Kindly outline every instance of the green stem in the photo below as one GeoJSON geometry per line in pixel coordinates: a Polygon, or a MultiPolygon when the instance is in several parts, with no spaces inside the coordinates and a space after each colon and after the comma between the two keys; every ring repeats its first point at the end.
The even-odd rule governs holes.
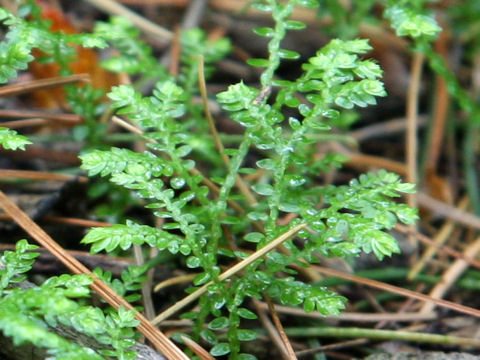
{"type": "Polygon", "coordinates": [[[268,203],[270,211],[269,218],[266,225],[266,233],[268,234],[272,233],[275,228],[279,213],[279,210],[281,195],[284,191],[285,184],[284,179],[286,170],[289,164],[292,151],[294,150],[296,145],[302,138],[307,129],[305,125],[293,132],[290,139],[286,145],[280,144],[285,149],[277,149],[281,153],[281,157],[279,165],[274,171],[273,177],[274,179],[274,192],[270,197],[268,203]]]}
{"type": "Polygon", "coordinates": [[[261,84],[264,89],[271,85],[274,74],[279,65],[281,60],[279,55],[280,45],[286,34],[285,20],[290,16],[293,11],[294,6],[294,2],[290,1],[285,5],[280,5],[277,0],[270,0],[269,4],[272,8],[272,16],[275,22],[274,34],[268,45],[269,59],[267,68],[265,69],[260,78],[261,84]]]}
{"type": "Polygon", "coordinates": [[[208,297],[202,297],[199,299],[198,306],[199,306],[198,317],[195,319],[194,324],[192,328],[192,334],[195,339],[199,339],[200,333],[203,330],[204,326],[207,322],[207,318],[210,312],[210,306],[209,301],[210,301],[208,297]]]}
{"type": "MultiPolygon", "coordinates": [[[[185,234],[185,238],[193,253],[201,261],[201,265],[205,271],[209,274],[212,279],[216,279],[216,256],[217,252],[208,251],[204,252],[201,244],[198,240],[198,235],[191,228],[189,223],[184,217],[180,208],[171,202],[169,198],[164,197],[164,202],[168,211],[172,214],[172,218],[178,223],[181,231],[185,234]]],[[[200,193],[199,188],[197,183],[182,164],[182,159],[175,155],[175,144],[170,142],[168,135],[165,140],[166,151],[170,157],[176,173],[184,179],[189,187],[196,195],[202,205],[207,205],[208,201],[207,196],[198,196],[200,193]]]]}
{"type": "Polygon", "coordinates": [[[229,309],[229,326],[227,334],[228,339],[230,347],[229,359],[233,360],[237,359],[237,357],[240,351],[240,342],[238,338],[238,329],[240,325],[240,318],[237,313],[239,307],[235,306],[229,309]]]}
{"type": "Polygon", "coordinates": [[[219,192],[219,197],[212,218],[212,238],[207,247],[207,252],[214,254],[216,254],[218,250],[218,242],[222,235],[221,222],[220,220],[222,215],[226,212],[228,197],[235,183],[239,169],[248,153],[251,145],[251,141],[248,130],[236,153],[229,161],[228,172],[222,185],[219,192]]]}

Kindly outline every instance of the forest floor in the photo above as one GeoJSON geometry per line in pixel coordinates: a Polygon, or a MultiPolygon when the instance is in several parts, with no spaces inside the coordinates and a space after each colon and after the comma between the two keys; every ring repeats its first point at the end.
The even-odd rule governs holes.
{"type": "MultiPolygon", "coordinates": [[[[411,51],[411,42],[397,35],[381,17],[382,7],[376,4],[362,21],[351,15],[357,1],[338,1],[345,7],[352,7],[340,24],[328,11],[297,9],[292,17],[308,24],[305,30],[288,32],[283,48],[297,50],[302,58],[281,65],[277,77],[290,80],[298,74],[298,67],[333,37],[343,36],[368,38],[374,50],[366,56],[374,58],[384,70],[384,81],[388,95],[375,105],[351,114],[351,123],[334,129],[335,138],[318,146],[318,153],[334,151],[346,157],[344,165],[321,179],[323,183],[343,184],[362,173],[384,169],[397,173],[407,182],[417,183],[417,192],[401,200],[419,209],[420,219],[414,227],[397,225],[392,232],[403,252],[379,263],[374,256],[363,255],[349,262],[326,258],[318,268],[319,283],[348,298],[347,309],[338,316],[323,316],[281,306],[275,309],[298,359],[342,359],[361,358],[384,352],[383,358],[398,358],[398,352],[427,357],[423,352],[439,351],[434,358],[444,358],[453,352],[480,355],[480,298],[480,263],[477,255],[480,250],[480,221],[470,189],[475,188],[478,169],[478,127],[469,125],[469,118],[449,93],[444,79],[431,70],[425,57],[411,51]]],[[[90,253],[79,242],[91,226],[109,225],[108,208],[101,203],[107,198],[90,196],[92,180],[84,176],[69,175],[67,170],[79,167],[78,155],[84,144],[71,137],[72,129],[82,124],[82,118],[74,114],[65,101],[57,68],[37,62],[0,90],[0,126],[12,128],[32,139],[33,144],[24,151],[0,151],[0,178],[2,190],[71,255],[89,268],[101,267],[117,275],[135,260],[128,251],[115,257],[90,253]],[[50,81],[58,87],[38,91],[38,80],[50,81]]],[[[232,42],[232,53],[217,63],[214,75],[208,82],[207,91],[212,96],[240,80],[259,89],[260,70],[246,65],[246,59],[267,57],[266,42],[253,33],[251,29],[271,25],[268,16],[248,7],[248,0],[177,0],[41,1],[46,17],[54,20],[63,31],[91,31],[96,21],[105,20],[111,15],[138,16],[132,19],[143,33],[142,38],[153,47],[155,56],[175,75],[179,67],[179,33],[186,28],[202,27],[212,40],[225,36],[232,42]],[[153,29],[141,21],[147,20],[159,27],[153,29]],[[166,29],[168,36],[161,37],[158,29],[166,29]]],[[[468,54],[468,37],[450,15],[456,1],[440,1],[432,5],[443,30],[434,43],[435,50],[449,65],[459,84],[474,97],[480,95],[480,63],[478,53],[468,54]]],[[[113,75],[100,68],[99,61],[109,50],[81,53],[82,63],[75,73],[89,73],[92,84],[107,91],[111,86],[132,81],[127,74],[113,75]]],[[[21,227],[27,226],[3,212],[0,219],[0,251],[11,249],[20,238],[30,238],[21,227]]],[[[30,275],[36,282],[68,271],[56,256],[43,249],[30,275]]],[[[281,343],[265,334],[247,346],[259,359],[288,357],[281,343]]],[[[155,309],[165,308],[164,304],[183,297],[184,286],[175,285],[153,296],[155,309]]],[[[187,273],[163,264],[148,275],[153,283],[187,273]]],[[[222,118],[219,108],[212,107],[220,132],[238,135],[243,129],[222,118]]],[[[107,123],[108,135],[124,135],[128,147],[128,135],[109,120],[110,113],[106,111],[97,121],[107,123]]],[[[186,325],[179,320],[162,323],[159,329],[168,334],[186,325]]],[[[143,207],[131,205],[126,214],[150,221],[143,207]]],[[[256,311],[268,313],[268,305],[259,303],[256,311]]],[[[16,2],[3,0],[1,6],[13,8],[16,2]]],[[[279,329],[268,331],[274,339],[279,329]]]]}

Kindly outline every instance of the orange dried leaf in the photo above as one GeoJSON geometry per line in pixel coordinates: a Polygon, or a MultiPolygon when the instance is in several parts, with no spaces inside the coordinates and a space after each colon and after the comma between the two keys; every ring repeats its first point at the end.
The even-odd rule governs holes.
{"type": "MultiPolygon", "coordinates": [[[[108,89],[112,86],[118,83],[117,76],[107,71],[100,67],[97,53],[93,50],[76,45],[73,45],[77,53],[77,60],[70,63],[70,69],[73,74],[90,73],[92,86],[96,88],[108,89]]],[[[52,21],[50,28],[51,32],[63,32],[68,34],[79,33],[72,23],[62,12],[55,8],[44,2],[39,1],[37,2],[42,8],[42,17],[52,21]]],[[[64,88],[58,87],[52,89],[44,90],[40,90],[33,92],[34,101],[38,107],[45,108],[52,108],[65,107],[66,104],[64,88]]],[[[37,61],[33,61],[28,68],[35,79],[41,79],[59,76],[60,71],[60,67],[57,63],[47,64],[43,64],[37,61]]],[[[37,60],[45,56],[45,54],[38,50],[34,50],[33,54],[37,60]]]]}

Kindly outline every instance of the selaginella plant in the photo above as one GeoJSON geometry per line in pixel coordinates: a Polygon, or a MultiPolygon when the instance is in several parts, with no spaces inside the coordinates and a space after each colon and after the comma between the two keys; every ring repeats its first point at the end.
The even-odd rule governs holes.
{"type": "MultiPolygon", "coordinates": [[[[366,40],[333,40],[303,65],[301,75],[295,80],[281,80],[274,76],[282,60],[299,59],[299,53],[280,47],[287,30],[298,31],[306,27],[303,23],[289,19],[295,6],[316,7],[316,0],[259,0],[251,2],[258,10],[271,13],[275,26],[255,29],[255,33],[269,40],[267,59],[251,59],[248,64],[263,68],[259,89],[239,82],[216,96],[226,116],[246,128],[239,141],[225,150],[220,140],[229,134],[217,134],[208,112],[195,98],[200,93],[196,80],[203,77],[201,54],[208,74],[214,69],[210,66],[229,51],[229,43],[225,38],[211,43],[198,28],[182,35],[182,67],[178,77],[171,76],[155,59],[149,46],[138,39],[139,32],[120,17],[98,25],[93,35],[52,34],[39,20],[32,23],[1,10],[0,19],[9,29],[0,66],[0,83],[12,78],[32,60],[31,49],[39,48],[67,67],[71,43],[103,47],[108,43],[117,48],[119,55],[103,63],[109,70],[133,74],[141,87],[153,78],[158,81],[149,97],[130,85],[115,86],[108,95],[117,114],[127,118],[140,128],[148,150],[140,153],[124,148],[91,151],[81,155],[82,167],[91,175],[100,175],[136,194],[160,221],[157,228],[131,221],[89,231],[83,241],[93,252],[127,250],[133,245],[147,245],[172,254],[196,274],[188,293],[199,301],[196,311],[185,311],[180,315],[195,322],[191,335],[210,344],[213,356],[228,355],[233,359],[252,359],[253,355],[241,353],[241,342],[256,339],[256,332],[242,327],[242,319],[256,319],[256,314],[249,309],[248,299],[269,296],[282,304],[302,307],[306,312],[317,311],[325,315],[338,314],[346,299],[329,290],[300,280],[296,273],[325,257],[349,257],[372,252],[380,259],[399,251],[396,240],[387,232],[399,221],[409,224],[416,220],[416,211],[391,199],[413,191],[413,184],[404,184],[397,175],[383,171],[363,175],[346,185],[319,185],[321,174],[340,165],[341,158],[333,154],[318,155],[317,134],[326,134],[345,109],[375,105],[377,96],[385,96],[380,67],[374,61],[363,59],[371,48],[366,40]],[[262,256],[254,256],[266,248],[271,249],[262,256]],[[226,337],[218,330],[226,330],[226,337]]],[[[6,288],[31,266],[32,256],[24,253],[31,247],[22,241],[15,252],[3,256],[1,308],[18,317],[0,323],[3,332],[20,342],[29,340],[41,346],[40,342],[28,335],[32,330],[31,315],[35,314],[36,322],[53,326],[60,323],[97,338],[111,349],[92,353],[45,331],[52,358],[100,358],[100,354],[125,359],[131,358],[131,328],[135,323],[130,312],[120,310],[105,316],[101,310],[81,303],[88,294],[89,278],[63,275],[50,280],[35,290],[12,290],[6,288]],[[33,304],[28,298],[44,299],[33,304]],[[49,307],[53,298],[58,306],[49,307]]],[[[21,148],[29,142],[8,129],[0,129],[0,140],[4,147],[21,148]]],[[[123,293],[137,288],[143,269],[128,272],[128,280],[116,286],[123,293]]],[[[93,107],[83,108],[77,90],[68,92],[74,110],[94,118],[93,107]]],[[[166,311],[153,321],[157,324],[173,311],[166,311]]],[[[109,282],[109,275],[98,271],[98,275],[109,282]]],[[[31,0],[25,11],[36,9],[31,0]]]]}
{"type": "Polygon", "coordinates": [[[38,246],[28,244],[27,240],[20,240],[16,245],[15,251],[5,251],[0,258],[0,329],[4,335],[12,338],[14,345],[30,344],[45,350],[45,356],[53,360],[71,359],[82,360],[100,360],[112,357],[125,360],[134,359],[137,355],[129,349],[135,342],[134,326],[139,325],[132,312],[121,308],[117,311],[105,315],[102,309],[89,305],[81,300],[90,297],[89,285],[94,281],[87,275],[64,275],[52,277],[37,287],[30,283],[20,287],[15,285],[26,279],[24,273],[29,271],[39,253],[33,252],[38,246]],[[76,332],[85,336],[83,345],[65,337],[51,330],[60,326],[73,329],[71,333],[76,332]],[[96,343],[96,351],[89,347],[96,343]],[[96,340],[87,344],[88,338],[96,340]]]}
{"type": "MultiPolygon", "coordinates": [[[[180,316],[194,321],[192,336],[201,338],[211,345],[210,353],[215,356],[228,354],[233,359],[251,359],[252,355],[241,353],[240,342],[256,339],[255,331],[241,328],[242,319],[255,319],[256,315],[248,307],[247,298],[262,298],[265,294],[284,305],[301,306],[308,312],[316,310],[325,315],[336,314],[343,308],[345,299],[329,290],[298,280],[297,270],[319,261],[319,257],[351,257],[363,252],[372,252],[380,259],[399,251],[397,241],[387,232],[399,221],[410,224],[416,220],[416,211],[391,199],[413,191],[413,185],[402,183],[397,175],[383,171],[363,175],[344,186],[318,186],[318,179],[326,169],[339,165],[336,156],[316,157],[315,134],[328,132],[332,121],[340,117],[342,109],[374,105],[377,97],[387,95],[381,82],[382,69],[373,61],[362,58],[371,48],[366,40],[332,41],[320,50],[302,66],[302,74],[295,80],[277,80],[275,73],[281,61],[300,58],[297,52],[281,48],[281,42],[288,30],[302,30],[306,25],[289,19],[296,5],[314,7],[318,5],[314,0],[265,0],[252,2],[255,8],[272,14],[275,26],[254,29],[258,35],[268,38],[268,59],[251,59],[249,65],[265,68],[260,77],[260,89],[239,82],[216,96],[226,115],[246,128],[237,145],[224,149],[219,142],[220,137],[192,104],[192,97],[196,95],[190,72],[196,63],[194,52],[184,63],[186,69],[178,79],[165,75],[155,86],[152,96],[144,96],[131,85],[115,86],[108,95],[117,114],[127,118],[142,130],[147,150],[140,153],[124,148],[112,148],[107,151],[97,150],[81,155],[82,166],[89,174],[109,177],[111,182],[131,190],[146,202],[162,225],[153,227],[130,221],[107,228],[95,228],[88,232],[82,243],[91,244],[92,252],[126,250],[133,245],[148,245],[181,257],[186,267],[197,273],[188,293],[199,293],[197,310],[185,312],[180,316]],[[249,251],[255,251],[281,239],[284,244],[253,261],[241,261],[251,256],[249,251]],[[248,264],[225,278],[223,269],[239,262],[248,264]],[[210,149],[219,147],[217,156],[204,157],[199,142],[210,149]],[[216,330],[227,329],[226,337],[220,338],[216,330]],[[247,181],[243,174],[258,174],[247,181]]],[[[110,67],[148,73],[151,67],[135,68],[132,58],[152,56],[139,45],[125,57],[108,62],[110,67]]],[[[121,43],[124,50],[135,44],[126,40],[121,43]]],[[[157,323],[166,317],[161,315],[153,322],[157,323]]],[[[117,19],[114,26],[124,26],[117,19]]]]}

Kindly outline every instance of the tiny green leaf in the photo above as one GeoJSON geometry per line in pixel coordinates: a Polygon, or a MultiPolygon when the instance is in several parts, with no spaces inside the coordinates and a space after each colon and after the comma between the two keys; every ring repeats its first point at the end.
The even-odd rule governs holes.
{"type": "Polygon", "coordinates": [[[289,30],[301,30],[306,28],[306,24],[300,21],[292,20],[286,20],[285,23],[286,28],[289,30]]]}
{"type": "Polygon", "coordinates": [[[251,232],[244,236],[244,239],[249,242],[257,243],[261,241],[265,238],[265,235],[261,233],[255,232],[251,232]]]}
{"type": "Polygon", "coordinates": [[[258,336],[258,335],[255,331],[251,330],[238,330],[238,340],[243,341],[250,341],[255,340],[258,336]]]}
{"type": "Polygon", "coordinates": [[[257,193],[261,195],[268,196],[272,195],[275,191],[273,187],[271,185],[267,184],[257,184],[251,187],[257,193]]]}
{"type": "Polygon", "coordinates": [[[216,345],[210,350],[210,354],[214,356],[221,356],[230,353],[230,345],[227,343],[220,343],[216,345]]]}
{"type": "Polygon", "coordinates": [[[261,28],[254,28],[253,31],[256,34],[260,36],[267,37],[273,37],[275,33],[274,29],[273,29],[269,27],[263,27],[261,28]]]}
{"type": "Polygon", "coordinates": [[[229,326],[229,322],[228,318],[224,317],[218,317],[210,322],[208,325],[209,328],[214,330],[221,329],[225,328],[229,326]]]}
{"type": "Polygon", "coordinates": [[[300,58],[300,54],[298,52],[284,49],[279,49],[278,52],[280,58],[292,60],[296,60],[296,59],[300,58]]]}
{"type": "Polygon", "coordinates": [[[251,58],[253,59],[249,59],[246,61],[248,65],[256,67],[268,67],[269,63],[270,62],[266,59],[256,58],[251,58]]]}
{"type": "Polygon", "coordinates": [[[15,131],[8,128],[0,127],[0,145],[4,147],[5,149],[10,150],[14,150],[18,149],[25,150],[25,146],[31,144],[27,137],[20,135],[15,131]]]}
{"type": "Polygon", "coordinates": [[[297,0],[297,3],[302,6],[305,7],[310,8],[314,8],[319,6],[319,4],[317,0],[297,0]]]}

